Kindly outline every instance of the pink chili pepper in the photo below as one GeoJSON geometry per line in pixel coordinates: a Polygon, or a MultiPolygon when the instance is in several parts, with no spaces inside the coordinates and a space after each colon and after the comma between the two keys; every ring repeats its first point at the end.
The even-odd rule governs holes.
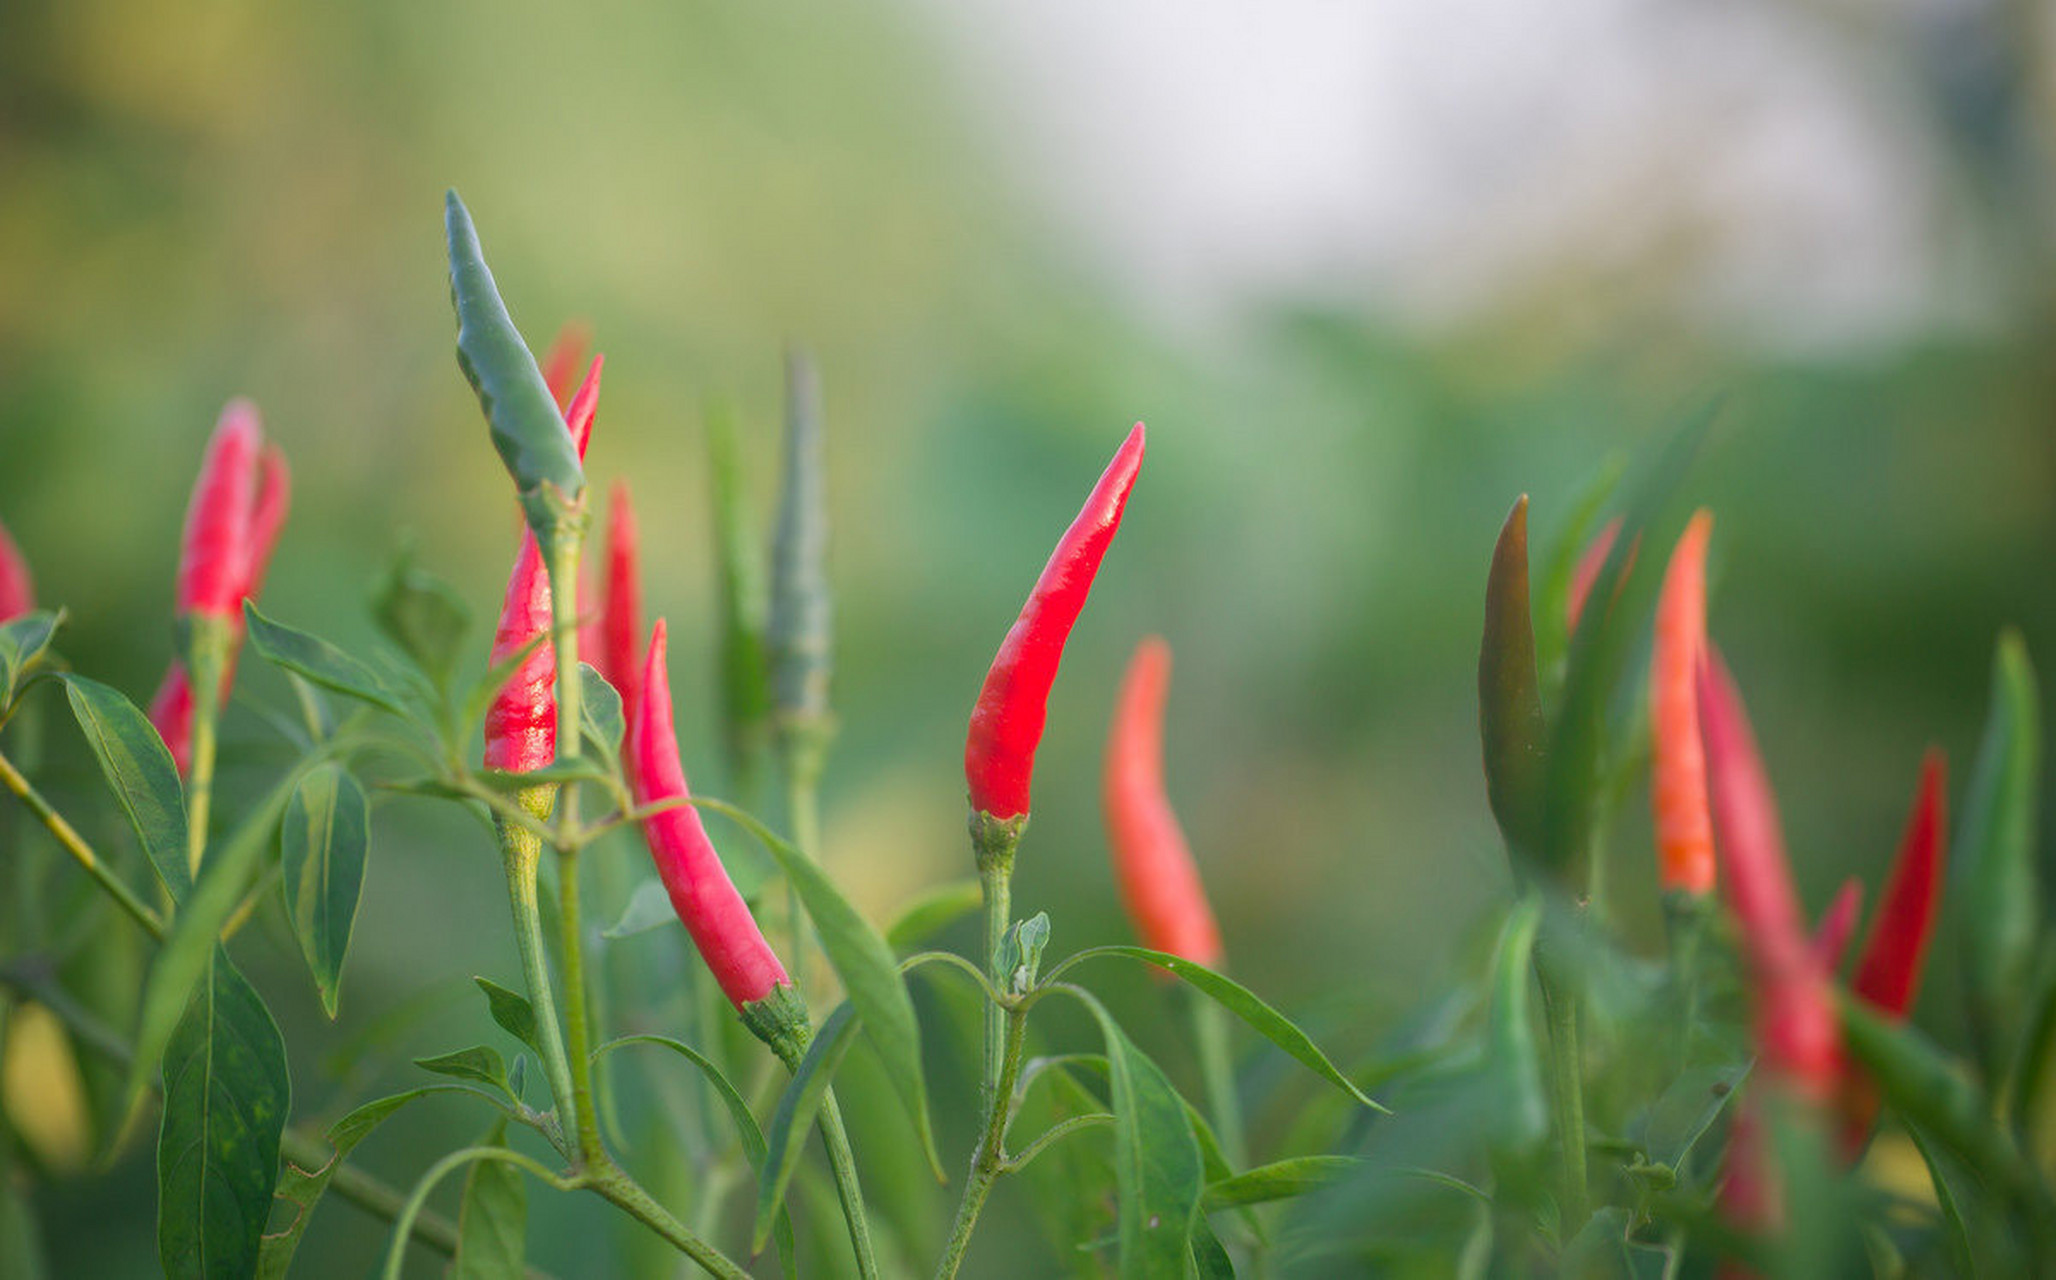
{"type": "Polygon", "coordinates": [[[1863,896],[1863,883],[1852,876],[1844,882],[1822,915],[1813,936],[1812,947],[1822,969],[1831,974],[1839,969],[1859,919],[1863,896]]]}
{"type": "Polygon", "coordinates": [[[257,457],[262,441],[258,412],[248,400],[235,399],[225,407],[210,440],[187,511],[177,588],[176,611],[181,615],[195,614],[238,618],[253,557],[251,521],[255,496],[257,457]]]}
{"type": "MultiPolygon", "coordinates": [[[[708,838],[698,811],[691,804],[678,804],[645,818],[644,832],[658,872],[675,908],[720,987],[740,1012],[793,983],[763,935],[708,838]]],[[[635,793],[641,806],[691,797],[677,749],[668,676],[666,625],[661,618],[655,624],[630,738],[630,755],[635,761],[635,793]]]]}
{"type": "MultiPolygon", "coordinates": [[[[616,481],[610,492],[606,572],[599,642],[594,654],[601,673],[621,694],[628,733],[632,733],[635,710],[640,703],[641,673],[638,653],[641,625],[638,530],[627,481],[616,481]]],[[[632,775],[632,760],[623,760],[632,775]]]]}
{"type": "Polygon", "coordinates": [[[4,525],[0,525],[0,624],[32,611],[35,606],[32,576],[25,557],[4,525]]]}

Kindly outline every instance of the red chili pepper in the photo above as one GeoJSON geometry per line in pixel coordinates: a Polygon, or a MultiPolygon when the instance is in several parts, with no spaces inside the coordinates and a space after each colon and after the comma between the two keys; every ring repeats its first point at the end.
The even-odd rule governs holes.
{"type": "Polygon", "coordinates": [[[1700,658],[1706,644],[1705,558],[1712,525],[1711,514],[1701,509],[1689,522],[1667,566],[1655,620],[1650,680],[1651,794],[1660,884],[1667,891],[1703,896],[1714,888],[1716,873],[1711,816],[1707,796],[1705,754],[1699,724],[1697,677],[1700,658]]]}
{"type": "MultiPolygon", "coordinates": [[[[602,675],[612,683],[622,698],[626,726],[631,733],[635,711],[640,701],[641,671],[637,660],[641,626],[638,529],[626,480],[616,481],[609,494],[609,517],[604,598],[598,647],[594,650],[602,675]]],[[[632,775],[633,761],[623,760],[632,775]]]]}
{"type": "Polygon", "coordinates": [[[176,610],[181,616],[193,614],[238,618],[253,557],[251,520],[255,495],[257,458],[263,438],[256,408],[247,400],[235,399],[225,407],[210,440],[187,511],[177,586],[176,610]]]}
{"type": "Polygon", "coordinates": [[[258,598],[274,550],[289,512],[291,496],[290,469],[281,450],[275,444],[266,444],[259,455],[257,488],[250,519],[251,558],[245,572],[243,597],[254,600],[258,598]]]}
{"type": "Polygon", "coordinates": [[[4,525],[0,525],[0,624],[32,611],[35,607],[32,575],[25,557],[4,525]]]}
{"type": "Polygon", "coordinates": [[[561,409],[568,409],[568,398],[573,388],[573,379],[591,339],[590,329],[583,322],[571,321],[562,327],[553,341],[540,367],[548,390],[561,409]]]}
{"type": "Polygon", "coordinates": [[[1144,426],[1136,423],[1050,557],[989,670],[971,716],[964,760],[972,810],[1003,822],[1028,813],[1035,752],[1044,728],[1047,699],[1069,634],[1085,602],[1104,554],[1117,530],[1145,451],[1144,426]]]}
{"type": "MultiPolygon", "coordinates": [[[[555,759],[557,714],[554,692],[555,651],[547,637],[553,623],[553,600],[546,565],[532,532],[524,530],[489,657],[493,665],[503,664],[540,637],[545,637],[523,660],[489,705],[484,724],[486,768],[513,772],[530,772],[550,764],[555,759]]],[[[596,356],[565,417],[582,460],[594,420],[603,358],[596,356]]]]}
{"type": "Polygon", "coordinates": [[[1842,885],[1821,918],[1813,935],[1812,948],[1822,969],[1831,975],[1839,969],[1858,922],[1863,898],[1863,884],[1858,878],[1850,877],[1842,885]]]}
{"type": "MultiPolygon", "coordinates": [[[[1882,895],[1851,985],[1854,993],[1894,1022],[1904,1021],[1916,1000],[1940,899],[1946,848],[1946,761],[1939,748],[1930,748],[1923,762],[1919,787],[1894,867],[1882,895]]],[[[1876,1085],[1864,1071],[1852,1069],[1844,1085],[1841,1103],[1843,1148],[1852,1159],[1862,1150],[1881,1104],[1876,1085]]]]}
{"type": "Polygon", "coordinates": [[[1739,694],[1716,649],[1710,643],[1699,676],[1700,712],[1719,853],[1728,900],[1736,919],[1755,988],[1760,1065],[1767,1078],[1813,1104],[1827,1101],[1842,1075],[1839,1030],[1830,983],[1805,935],[1803,920],[1791,881],[1776,804],[1739,694]]]}
{"type": "Polygon", "coordinates": [[[190,770],[194,709],[194,700],[189,678],[182,663],[174,662],[168,669],[148,708],[148,717],[169,750],[178,773],[183,778],[190,770]]]}
{"type": "Polygon", "coordinates": [[[1122,894],[1129,915],[1144,945],[1212,967],[1221,963],[1222,949],[1217,925],[1183,831],[1168,800],[1163,781],[1162,735],[1164,707],[1171,673],[1171,652],[1166,642],[1153,635],[1141,641],[1131,660],[1119,693],[1105,748],[1103,783],[1104,816],[1122,894]]]}
{"type": "MultiPolygon", "coordinates": [[[[725,995],[746,1015],[750,1006],[794,985],[731,880],[706,833],[697,808],[682,802],[645,818],[644,832],[660,878],[678,914],[725,995]]],[[[688,800],[690,795],[678,752],[668,678],[666,623],[661,618],[655,623],[630,740],[630,755],[636,760],[636,796],[641,805],[688,800]]]]}
{"type": "Polygon", "coordinates": [[[1568,629],[1575,633],[1585,603],[1618,535],[1622,519],[1616,517],[1607,523],[1585,548],[1575,566],[1566,599],[1566,619],[1568,629]]]}

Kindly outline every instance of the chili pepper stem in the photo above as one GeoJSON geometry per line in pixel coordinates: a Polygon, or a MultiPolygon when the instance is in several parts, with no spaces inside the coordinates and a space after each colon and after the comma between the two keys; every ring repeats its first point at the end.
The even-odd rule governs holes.
{"type": "Polygon", "coordinates": [[[1005,1167],[1004,1140],[1010,1117],[1010,1105],[1022,1065],[1025,1040],[1026,1010],[1018,1007],[999,1011],[1002,1021],[1002,1045],[998,1073],[985,1114],[980,1140],[973,1157],[972,1166],[946,1248],[937,1268],[936,1280],[953,1280],[963,1262],[978,1217],[996,1179],[1005,1167]]]}
{"type": "Polygon", "coordinates": [[[1185,990],[1203,1086],[1211,1118],[1222,1148],[1222,1153],[1232,1168],[1239,1170],[1245,1167],[1247,1158],[1243,1119],[1234,1077],[1226,1015],[1217,1003],[1189,989],[1185,990]]]}
{"type": "Polygon", "coordinates": [[[1670,955],[1670,978],[1680,995],[1681,1020],[1678,1027],[1677,1064],[1681,1071],[1689,1057],[1692,1028],[1699,1025],[1704,989],[1701,960],[1705,941],[1711,918],[1711,901],[1706,895],[1674,890],[1665,894],[1662,902],[1670,955]]]}
{"type": "Polygon", "coordinates": [[[201,868],[209,824],[222,687],[227,678],[235,637],[232,623],[225,617],[198,613],[184,620],[186,663],[192,686],[193,716],[190,769],[186,782],[189,836],[188,856],[190,873],[197,879],[201,868]]]}
{"type": "Polygon", "coordinates": [[[1575,1237],[1589,1216],[1587,1159],[1582,1085],[1583,1063],[1580,1042],[1581,1002],[1538,948],[1536,968],[1544,1000],[1550,1035],[1550,1073],[1562,1153],[1564,1187],[1559,1238],[1566,1242],[1575,1237]]]}
{"type": "Polygon", "coordinates": [[[0,780],[45,827],[73,859],[154,939],[162,941],[166,933],[165,925],[157,913],[139,899],[134,893],[97,855],[65,818],[57,812],[4,755],[0,755],[0,780]]]}
{"type": "MultiPolygon", "coordinates": [[[[574,1115],[572,1078],[559,1026],[543,943],[537,887],[537,879],[542,843],[534,832],[510,821],[496,820],[524,978],[535,1017],[539,1056],[556,1105],[558,1122],[567,1152],[577,1149],[578,1135],[565,1127],[574,1115]]],[[[550,795],[545,787],[523,793],[519,802],[542,818],[549,812],[550,795]]]]}

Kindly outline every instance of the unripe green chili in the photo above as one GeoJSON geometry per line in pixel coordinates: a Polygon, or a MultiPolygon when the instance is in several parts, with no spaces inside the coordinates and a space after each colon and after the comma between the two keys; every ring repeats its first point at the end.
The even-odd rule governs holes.
{"type": "Polygon", "coordinates": [[[818,737],[829,730],[829,695],[832,655],[832,597],[826,571],[827,524],[821,395],[816,369],[805,351],[789,352],[787,367],[786,462],[774,543],[767,637],[774,714],[782,735],[789,740],[818,737]]]}

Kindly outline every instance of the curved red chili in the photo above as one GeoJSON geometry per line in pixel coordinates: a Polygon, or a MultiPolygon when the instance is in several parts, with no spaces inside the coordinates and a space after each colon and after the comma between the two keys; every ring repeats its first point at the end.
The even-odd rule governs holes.
{"type": "MultiPolygon", "coordinates": [[[[696,807],[680,802],[647,817],[642,825],[656,868],[677,913],[720,986],[739,1011],[794,985],[733,883],[707,835],[696,807]]],[[[654,626],[628,752],[635,759],[635,795],[642,806],[691,798],[676,744],[668,677],[666,624],[660,618],[654,626]]]]}
{"type": "MultiPolygon", "coordinates": [[[[554,692],[555,651],[547,638],[553,623],[553,602],[547,569],[532,531],[524,531],[491,648],[490,663],[499,666],[540,638],[491,702],[484,720],[484,763],[488,768],[512,772],[530,772],[550,764],[555,759],[557,710],[554,692]]],[[[596,356],[565,417],[582,460],[594,420],[603,358],[596,356]]]]}
{"type": "Polygon", "coordinates": [[[35,606],[32,575],[25,557],[4,525],[0,525],[0,624],[32,611],[35,606]]]}
{"type": "MultiPolygon", "coordinates": [[[[626,480],[617,480],[610,491],[604,597],[595,656],[599,670],[621,696],[626,724],[632,733],[633,716],[640,701],[641,677],[638,649],[641,633],[641,599],[639,577],[639,532],[626,480]]],[[[633,761],[624,757],[624,765],[633,770],[633,761]]]]}
{"type": "Polygon", "coordinates": [[[1946,854],[1945,817],[1946,760],[1938,748],[1930,748],[1923,762],[1919,788],[1890,878],[1885,886],[1852,982],[1852,990],[1886,1015],[1904,1019],[1917,995],[1940,898],[1943,866],[1946,854]]]}
{"type": "Polygon", "coordinates": [[[972,810],[1003,821],[1027,814],[1035,752],[1044,728],[1047,699],[1069,634],[1083,606],[1107,548],[1117,530],[1145,451],[1145,430],[1140,421],[1132,429],[1047,562],[1019,616],[1007,634],[986,677],[971,717],[964,760],[972,810]]]}
{"type": "Polygon", "coordinates": [[[255,406],[240,397],[225,406],[208,444],[187,511],[177,583],[176,610],[181,616],[194,614],[238,618],[253,554],[251,520],[256,489],[257,460],[262,441],[261,426],[255,406]]]}
{"type": "Polygon", "coordinates": [[[1184,834],[1167,797],[1163,781],[1162,725],[1171,671],[1171,652],[1166,641],[1152,635],[1138,645],[1121,683],[1104,755],[1103,809],[1115,866],[1126,909],[1144,946],[1212,967],[1219,964],[1223,956],[1218,928],[1184,834]]]}
{"type": "Polygon", "coordinates": [[[548,390],[561,409],[568,410],[575,375],[593,335],[587,325],[578,321],[570,321],[561,328],[549,348],[540,366],[548,390]]]}
{"type": "Polygon", "coordinates": [[[1651,799],[1661,888],[1673,892],[1700,896],[1714,889],[1716,873],[1711,816],[1707,797],[1705,753],[1699,726],[1697,671],[1706,642],[1705,559],[1712,526],[1712,515],[1702,509],[1693,516],[1674,550],[1664,576],[1654,627],[1650,681],[1651,799]]]}
{"type": "Polygon", "coordinates": [[[1828,977],[1808,940],[1790,875],[1776,804],[1740,696],[1717,651],[1710,643],[1699,676],[1700,715],[1722,878],[1752,977],[1756,1000],[1760,1061],[1767,1077],[1814,1103],[1831,1097],[1842,1075],[1839,1027],[1828,977]]]}

